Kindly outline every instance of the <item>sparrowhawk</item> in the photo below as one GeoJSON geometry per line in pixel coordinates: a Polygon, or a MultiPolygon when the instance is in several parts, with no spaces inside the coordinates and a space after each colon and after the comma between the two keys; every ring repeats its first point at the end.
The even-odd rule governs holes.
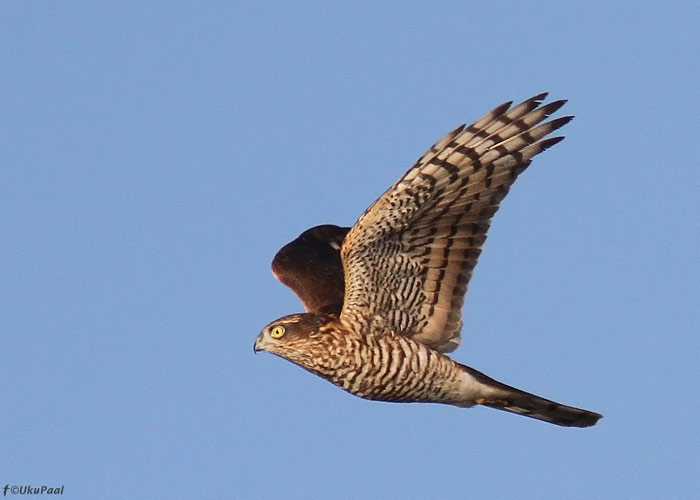
{"type": "Polygon", "coordinates": [[[543,121],[567,102],[562,100],[542,105],[546,92],[511,108],[512,101],[499,106],[469,126],[461,125],[437,142],[349,228],[326,225],[311,228],[277,252],[272,265],[274,275],[298,295],[307,313],[286,316],[268,324],[256,339],[254,351],[265,350],[282,357],[326,379],[353,394],[366,399],[397,402],[431,402],[466,407],[479,404],[565,426],[586,427],[594,425],[602,415],[541,398],[499,382],[444,355],[460,345],[461,311],[466,290],[484,243],[491,220],[518,175],[528,167],[533,157],[560,141],[563,137],[544,138],[573,119],[569,116],[543,121]]]}

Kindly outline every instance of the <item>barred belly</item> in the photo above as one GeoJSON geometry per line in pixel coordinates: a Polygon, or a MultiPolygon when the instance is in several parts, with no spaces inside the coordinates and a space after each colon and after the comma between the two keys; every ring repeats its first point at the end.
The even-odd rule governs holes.
{"type": "Polygon", "coordinates": [[[461,388],[462,373],[459,365],[446,356],[406,337],[398,335],[386,335],[378,336],[371,335],[359,337],[346,336],[345,356],[341,356],[342,361],[335,369],[327,371],[321,375],[345,390],[355,395],[366,399],[395,402],[431,402],[464,405],[464,399],[461,388]]]}

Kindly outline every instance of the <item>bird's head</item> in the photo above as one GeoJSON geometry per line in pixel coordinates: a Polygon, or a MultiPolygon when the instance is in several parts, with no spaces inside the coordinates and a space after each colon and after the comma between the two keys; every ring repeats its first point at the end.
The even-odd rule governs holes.
{"type": "Polygon", "coordinates": [[[319,354],[318,348],[324,344],[332,333],[335,316],[321,313],[306,313],[286,316],[270,323],[264,327],[254,343],[254,352],[266,351],[307,367],[314,356],[319,354]]]}

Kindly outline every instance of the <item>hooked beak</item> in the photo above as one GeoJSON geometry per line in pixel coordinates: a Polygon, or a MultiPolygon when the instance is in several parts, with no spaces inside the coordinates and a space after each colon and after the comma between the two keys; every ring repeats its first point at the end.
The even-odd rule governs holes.
{"type": "Polygon", "coordinates": [[[254,343],[253,348],[254,353],[264,350],[260,345],[262,340],[262,334],[260,334],[254,343]]]}

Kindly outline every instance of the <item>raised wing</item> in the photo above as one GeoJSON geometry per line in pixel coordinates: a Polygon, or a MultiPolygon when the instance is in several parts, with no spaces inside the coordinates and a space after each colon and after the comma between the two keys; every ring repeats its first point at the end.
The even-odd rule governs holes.
{"type": "Polygon", "coordinates": [[[540,107],[545,93],[534,97],[510,109],[511,101],[499,106],[468,127],[463,125],[449,133],[428,150],[404,176],[386,192],[364,213],[346,236],[341,252],[345,273],[345,299],[340,318],[347,326],[378,333],[389,331],[408,336],[441,352],[450,352],[460,344],[461,311],[468,284],[486,238],[491,219],[516,178],[527,167],[534,156],[560,141],[564,137],[543,138],[570,121],[574,117],[565,117],[541,123],[567,101],[557,101],[540,107]]]}
{"type": "Polygon", "coordinates": [[[307,312],[321,312],[339,314],[343,305],[344,287],[345,283],[340,251],[343,240],[350,229],[331,225],[320,225],[307,230],[294,240],[283,247],[275,256],[272,263],[273,275],[281,282],[290,288],[301,300],[307,312]]]}

